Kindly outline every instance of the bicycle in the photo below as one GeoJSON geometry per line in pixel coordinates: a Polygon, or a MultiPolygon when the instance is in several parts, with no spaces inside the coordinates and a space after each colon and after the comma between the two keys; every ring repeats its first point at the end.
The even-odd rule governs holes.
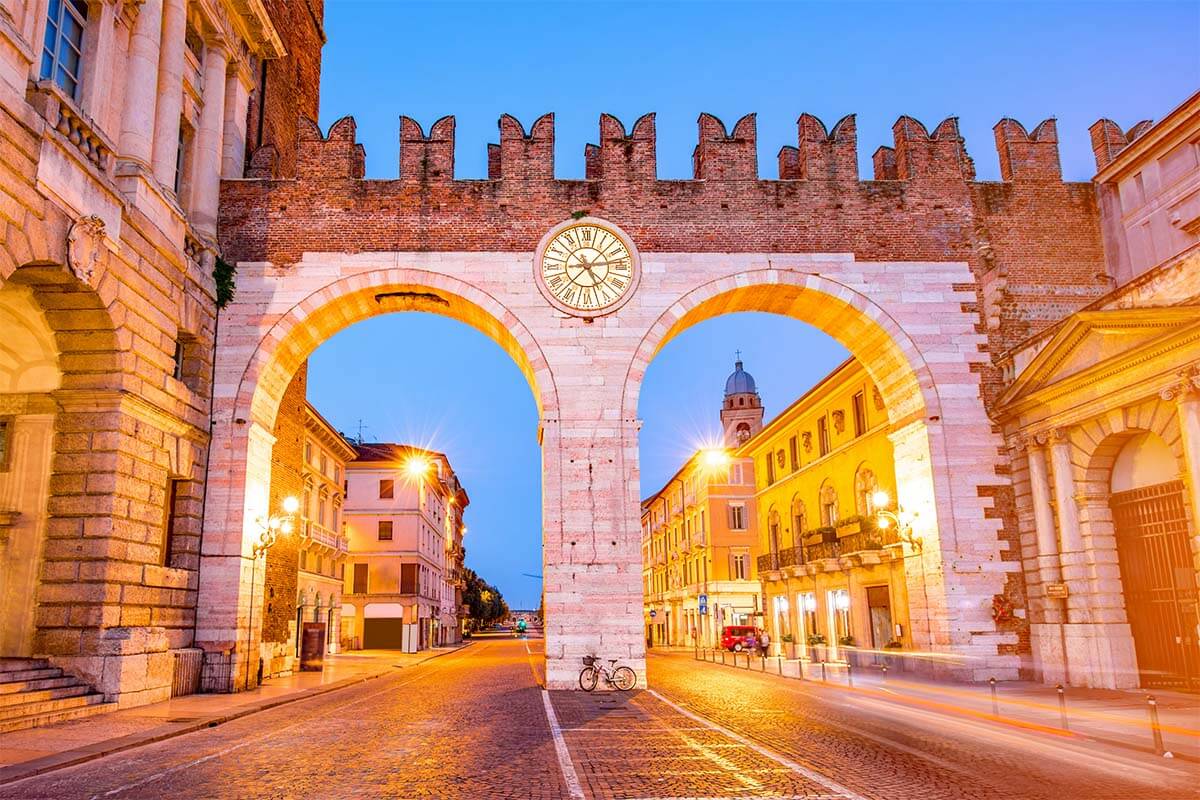
{"type": "Polygon", "coordinates": [[[595,689],[600,678],[604,678],[606,685],[613,686],[622,691],[628,691],[635,687],[637,682],[636,674],[629,666],[615,666],[617,659],[608,659],[610,667],[605,669],[597,657],[588,655],[583,658],[585,666],[579,676],[579,684],[582,689],[589,692],[595,689]]]}

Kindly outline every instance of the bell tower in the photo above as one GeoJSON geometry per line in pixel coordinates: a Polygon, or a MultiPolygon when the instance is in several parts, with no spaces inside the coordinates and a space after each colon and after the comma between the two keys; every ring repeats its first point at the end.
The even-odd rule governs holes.
{"type": "Polygon", "coordinates": [[[727,379],[720,416],[722,424],[725,446],[733,448],[738,447],[762,429],[764,412],[754,378],[743,369],[743,363],[738,350],[734,370],[727,379]]]}

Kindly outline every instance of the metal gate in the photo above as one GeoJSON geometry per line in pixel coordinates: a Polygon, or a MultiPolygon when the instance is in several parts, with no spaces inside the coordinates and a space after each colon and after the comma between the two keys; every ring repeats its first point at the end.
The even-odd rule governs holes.
{"type": "Polygon", "coordinates": [[[1111,501],[1121,575],[1128,618],[1133,635],[1142,686],[1200,692],[1200,644],[1198,640],[1197,573],[1189,547],[1182,481],[1171,482],[1112,494],[1111,501]]]}

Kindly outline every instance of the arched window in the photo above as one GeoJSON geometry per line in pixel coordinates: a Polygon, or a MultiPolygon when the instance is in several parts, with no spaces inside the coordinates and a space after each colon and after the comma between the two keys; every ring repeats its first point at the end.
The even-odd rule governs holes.
{"type": "Polygon", "coordinates": [[[873,495],[878,487],[878,482],[872,470],[864,464],[859,467],[855,479],[855,496],[856,510],[859,515],[866,516],[874,514],[876,510],[874,506],[873,495]]]}
{"type": "Polygon", "coordinates": [[[768,547],[771,554],[778,554],[781,548],[780,516],[777,510],[771,508],[768,515],[768,547]]]}
{"type": "Polygon", "coordinates": [[[748,423],[742,422],[737,425],[736,430],[736,439],[739,444],[743,443],[751,437],[750,427],[748,423]]]}
{"type": "Polygon", "coordinates": [[[807,529],[807,514],[805,505],[798,495],[793,498],[791,507],[793,539],[798,545],[801,537],[807,529]]]}
{"type": "Polygon", "coordinates": [[[819,493],[822,524],[826,526],[832,526],[836,525],[839,518],[838,502],[837,493],[831,482],[826,481],[819,493]]]}

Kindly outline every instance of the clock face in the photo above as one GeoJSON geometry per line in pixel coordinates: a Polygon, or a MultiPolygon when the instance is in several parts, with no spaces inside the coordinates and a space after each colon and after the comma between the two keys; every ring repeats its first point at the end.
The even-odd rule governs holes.
{"type": "Polygon", "coordinates": [[[561,226],[550,233],[540,249],[536,276],[552,302],[564,310],[584,316],[591,316],[611,310],[627,298],[635,286],[638,278],[636,255],[623,235],[613,227],[588,220],[582,220],[561,226]]]}

